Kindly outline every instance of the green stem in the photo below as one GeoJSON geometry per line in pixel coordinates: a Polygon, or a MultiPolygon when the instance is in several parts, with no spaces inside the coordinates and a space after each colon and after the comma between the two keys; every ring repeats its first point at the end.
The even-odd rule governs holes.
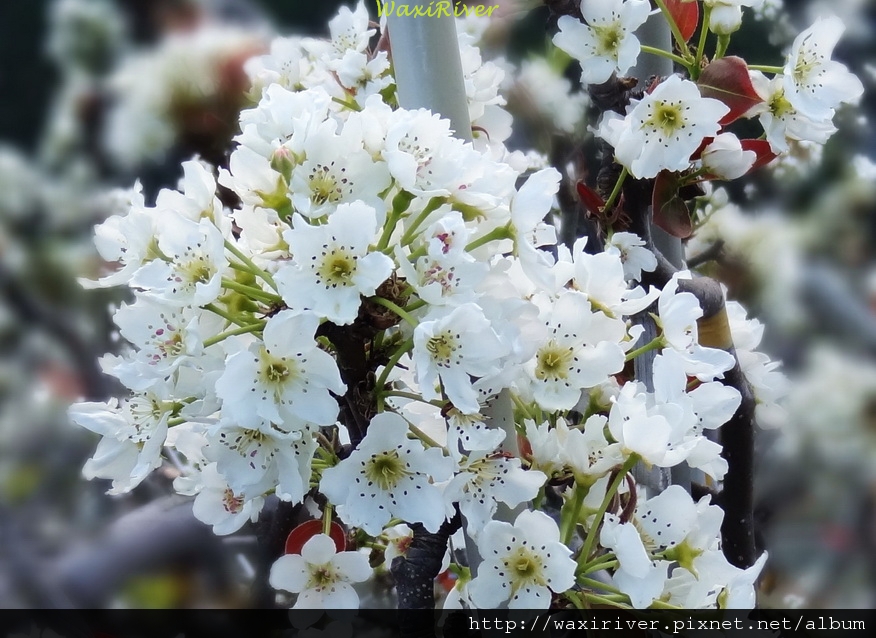
{"type": "Polygon", "coordinates": [[[655,2],[660,9],[668,23],[675,39],[680,52],[681,52],[685,55],[685,59],[688,59],[687,48],[687,44],[679,28],[663,0],[655,0],[655,2]]]}
{"type": "Polygon", "coordinates": [[[621,193],[623,184],[629,174],[628,168],[624,167],[611,193],[605,203],[602,211],[609,211],[621,193]]]}
{"type": "Polygon", "coordinates": [[[611,595],[602,596],[588,592],[581,592],[581,595],[590,602],[596,603],[603,605],[624,609],[633,609],[631,605],[628,602],[629,600],[627,596],[611,595]]]}
{"type": "Polygon", "coordinates": [[[225,240],[225,247],[230,252],[246,266],[248,267],[251,272],[265,280],[275,291],[280,292],[272,276],[266,271],[260,268],[248,257],[239,250],[233,243],[228,240],[225,240]]]}
{"type": "Polygon", "coordinates": [[[466,246],[465,251],[470,252],[492,241],[512,238],[510,230],[507,226],[503,226],[494,229],[483,236],[471,242],[466,246]]]}
{"type": "Polygon", "coordinates": [[[224,318],[231,323],[241,326],[249,325],[242,320],[232,315],[226,311],[211,303],[203,306],[204,309],[224,318]]]}
{"type": "Polygon", "coordinates": [[[640,459],[639,455],[634,453],[626,461],[609,487],[599,509],[594,517],[592,526],[588,532],[584,545],[578,558],[579,569],[587,565],[589,556],[594,546],[599,528],[611,501],[625,479],[626,475],[640,459]]]}
{"type": "Polygon", "coordinates": [[[677,55],[658,48],[646,45],[641,45],[640,48],[643,53],[645,53],[667,58],[684,67],[690,72],[691,70],[691,64],[683,58],[677,55]]]}
{"type": "Polygon", "coordinates": [[[617,595],[624,595],[623,592],[614,586],[600,581],[582,576],[578,576],[579,585],[586,586],[596,589],[600,589],[617,595]]]}
{"type": "Polygon", "coordinates": [[[626,354],[625,361],[628,362],[643,354],[665,346],[665,339],[662,335],[657,337],[647,344],[626,354]]]}
{"type": "Polygon", "coordinates": [[[589,490],[583,488],[576,483],[572,493],[571,502],[571,506],[568,513],[564,512],[564,517],[563,522],[565,523],[564,527],[561,531],[561,542],[565,545],[569,545],[575,532],[580,516],[581,509],[583,501],[589,490]]]}
{"type": "Polygon", "coordinates": [[[587,564],[580,574],[582,577],[595,572],[619,566],[619,561],[611,554],[612,560],[603,562],[595,561],[587,564]]]}
{"type": "Polygon", "coordinates": [[[333,511],[333,507],[331,504],[327,503],[324,508],[323,515],[323,527],[322,531],[324,535],[330,536],[331,526],[333,511]]]}
{"type": "Polygon", "coordinates": [[[405,306],[404,310],[409,313],[415,311],[428,305],[427,302],[421,299],[417,299],[416,301],[412,302],[406,306],[405,306]]]}
{"type": "Polygon", "coordinates": [[[414,436],[422,442],[428,447],[435,448],[444,448],[412,423],[409,420],[408,422],[409,429],[414,436]]]}
{"type": "Polygon", "coordinates": [[[332,101],[343,106],[348,109],[358,112],[362,111],[362,107],[359,106],[355,101],[351,100],[344,100],[337,97],[333,97],[332,101]]]}
{"type": "Polygon", "coordinates": [[[784,74],[784,67],[777,66],[763,65],[748,65],[748,69],[753,70],[760,71],[766,73],[771,73],[780,75],[784,74]]]}
{"type": "Polygon", "coordinates": [[[222,287],[231,290],[238,292],[246,296],[269,303],[279,303],[283,301],[280,296],[266,292],[259,288],[252,286],[245,285],[223,277],[222,282],[222,287]]]}
{"type": "Polygon", "coordinates": [[[204,340],[203,344],[204,348],[209,347],[226,339],[233,336],[255,332],[263,329],[266,324],[266,321],[261,321],[254,324],[246,325],[224,332],[204,340]]]}
{"type": "Polygon", "coordinates": [[[404,320],[415,329],[420,323],[407,312],[395,303],[379,296],[373,296],[369,300],[390,310],[396,314],[404,320]]]}
{"type": "Polygon", "coordinates": [[[407,258],[411,263],[415,263],[419,258],[427,254],[427,250],[426,246],[422,245],[410,253],[407,258]]]}
{"type": "Polygon", "coordinates": [[[380,238],[376,246],[376,251],[387,252],[389,242],[397,224],[403,213],[403,211],[398,211],[393,208],[390,213],[386,221],[380,238]]]}
{"type": "Polygon", "coordinates": [[[705,6],[704,9],[703,17],[695,61],[692,71],[692,79],[697,80],[701,71],[701,65],[705,51],[707,36],[709,31],[708,27],[712,10],[712,6],[705,6]]]}
{"type": "MultiPolygon", "coordinates": [[[[523,402],[520,398],[513,394],[511,396],[516,408],[522,412],[524,417],[535,421],[535,415],[533,415],[530,409],[523,402]]],[[[540,425],[537,422],[536,425],[540,425]]]]}
{"type": "Polygon", "coordinates": [[[730,35],[719,35],[716,49],[715,58],[716,59],[722,58],[725,54],[729,45],[730,41],[730,35]]]}
{"type": "Polygon", "coordinates": [[[389,374],[404,354],[413,349],[413,338],[411,337],[402,343],[387,363],[376,382],[375,387],[377,394],[378,412],[381,412],[383,408],[383,399],[380,393],[382,389],[386,384],[389,374]]]}
{"type": "Polygon", "coordinates": [[[393,390],[380,393],[384,397],[393,397],[404,398],[441,408],[445,407],[448,402],[435,399],[437,400],[427,400],[415,393],[393,390]]]}
{"type": "Polygon", "coordinates": [[[436,210],[446,202],[446,198],[440,197],[433,197],[424,208],[422,212],[414,219],[400,240],[400,245],[405,246],[409,244],[414,240],[416,232],[421,224],[436,210]]]}

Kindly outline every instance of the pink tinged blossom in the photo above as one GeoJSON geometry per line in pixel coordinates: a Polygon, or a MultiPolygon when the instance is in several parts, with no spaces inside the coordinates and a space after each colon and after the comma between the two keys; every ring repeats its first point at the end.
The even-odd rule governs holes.
{"type": "Polygon", "coordinates": [[[227,483],[217,469],[216,464],[207,464],[197,477],[199,483],[193,505],[193,514],[198,520],[213,527],[213,532],[218,535],[226,535],[237,531],[249,521],[255,522],[264,504],[264,499],[260,494],[234,490],[227,483]]]}

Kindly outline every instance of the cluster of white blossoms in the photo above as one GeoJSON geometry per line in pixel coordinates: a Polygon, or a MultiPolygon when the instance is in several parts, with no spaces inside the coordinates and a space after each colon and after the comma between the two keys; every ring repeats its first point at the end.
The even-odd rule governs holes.
{"type": "MultiPolygon", "coordinates": [[[[362,104],[371,96],[377,94],[389,105],[396,107],[395,84],[387,48],[381,45],[373,49],[371,41],[377,31],[370,22],[365,3],[360,1],[355,8],[341,7],[337,16],[329,22],[330,40],[295,36],[275,39],[270,45],[270,54],[253,58],[244,66],[256,93],[277,85],[291,91],[322,88],[334,102],[330,107],[343,117],[344,103],[350,100],[362,104]]],[[[476,43],[486,25],[483,21],[472,18],[459,23],[468,27],[458,29],[458,41],[468,110],[477,148],[483,150],[490,148],[501,155],[506,151],[502,144],[511,134],[511,115],[504,109],[505,99],[499,92],[505,76],[503,65],[484,60],[476,43]]],[[[522,154],[516,153],[503,159],[526,163],[522,154]]]]}
{"type": "MultiPolygon", "coordinates": [[[[615,149],[615,160],[637,178],[652,178],[662,171],[703,173],[722,179],[734,179],[746,173],[755,164],[759,154],[745,147],[725,126],[740,117],[758,118],[774,154],[788,153],[790,141],[808,141],[824,144],[836,130],[832,120],[839,105],[857,100],[863,92],[863,84],[842,64],[829,58],[845,27],[837,17],[822,18],[796,37],[783,67],[771,68],[772,78],[737,58],[730,58],[740,66],[720,60],[727,45],[721,41],[740,27],[743,7],[759,7],[762,0],[704,0],[701,7],[709,19],[708,28],[720,36],[713,72],[700,46],[695,57],[684,42],[683,58],[669,52],[650,49],[646,53],[671,56],[690,71],[692,80],[673,76],[647,89],[642,99],[632,101],[625,115],[607,111],[596,132],[615,149]],[[722,98],[722,91],[742,100],[722,98]]],[[[560,30],[553,42],[581,63],[583,83],[602,83],[614,74],[623,75],[635,64],[641,48],[634,32],[648,17],[650,4],[642,0],[604,0],[580,5],[584,22],[565,15],[559,21],[560,30]]]]}
{"type": "MultiPolygon", "coordinates": [[[[561,175],[551,167],[525,176],[498,153],[454,138],[447,121],[428,111],[397,108],[387,54],[368,48],[373,34],[362,3],[331,21],[331,40],[284,39],[246,66],[261,93],[257,107],[243,112],[228,170],[218,172],[197,160],[186,162],[178,190],[161,190],[153,206],[135,194],[128,214],[112,217],[95,229],[99,254],[118,268],[92,285],[130,287],[134,300],[118,309],[114,319],[129,347],[102,360],[103,369],[131,390],[126,399],[76,404],[70,411],[73,421],[103,437],[84,474],[112,481],[111,493],[127,493],[165,462],[175,464],[177,492],[195,497],[194,514],[225,535],[258,518],[269,494],[295,504],[310,497],[321,504],[325,531],[336,516],[360,541],[394,542],[400,520],[436,532],[458,509],[483,561],[473,576],[461,565],[454,600],[476,606],[547,607],[555,594],[577,603],[614,601],[646,608],[655,602],[682,607],[751,606],[764,557],[748,570],[732,566],[721,552],[721,508],[678,489],[651,496],[626,477],[637,463],[666,469],[684,464],[719,483],[729,469],[713,433],[737,411],[742,397],[721,379],[737,362],[731,353],[699,344],[700,302],[681,285],[690,273],[678,272],[662,290],[637,283],[657,262],[638,236],[614,232],[605,251],[592,254],[583,238],[570,249],[558,244],[550,220],[561,175]],[[633,359],[656,349],[652,379],[633,379],[633,359]],[[632,316],[651,311],[660,330],[650,342],[632,316]],[[224,207],[217,193],[220,184],[237,196],[235,208],[224,207]],[[562,504],[550,517],[540,505],[556,497],[562,504]],[[513,522],[496,513],[517,508],[513,522]]],[[[671,77],[633,108],[617,131],[618,152],[637,176],[654,175],[656,166],[678,170],[705,138],[716,135],[726,106],[701,96],[692,82],[671,77]],[[666,128],[665,145],[651,139],[666,128]]],[[[370,575],[362,555],[333,547],[327,535],[316,535],[297,556],[280,558],[271,573],[271,584],[299,595],[295,606],[356,605],[353,586],[370,575]]],[[[752,350],[761,334],[742,317],[733,317],[734,339],[750,357],[741,363],[766,410],[774,396],[776,365],[752,350]]],[[[465,82],[474,121],[498,104],[499,68],[479,63],[465,82]]]]}

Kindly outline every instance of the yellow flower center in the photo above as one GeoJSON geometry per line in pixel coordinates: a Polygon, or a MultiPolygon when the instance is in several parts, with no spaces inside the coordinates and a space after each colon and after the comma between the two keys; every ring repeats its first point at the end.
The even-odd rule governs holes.
{"type": "Polygon", "coordinates": [[[562,347],[554,341],[552,341],[540,349],[537,354],[537,364],[535,372],[536,378],[540,380],[557,380],[567,378],[570,367],[573,357],[573,349],[570,347],[562,347]]]}
{"type": "Polygon", "coordinates": [[[376,484],[382,491],[388,491],[397,485],[400,480],[410,473],[405,469],[405,464],[399,457],[397,451],[394,450],[373,455],[367,464],[364,472],[367,479],[376,484]]]}
{"type": "Polygon", "coordinates": [[[450,360],[454,351],[458,349],[455,338],[450,333],[445,333],[433,337],[427,341],[426,348],[439,365],[446,365],[450,360]]]}
{"type": "Polygon", "coordinates": [[[334,287],[341,286],[348,286],[352,284],[351,280],[356,271],[356,258],[342,249],[333,249],[326,257],[319,271],[319,275],[325,282],[334,287]]]}
{"type": "Polygon", "coordinates": [[[613,24],[608,26],[591,27],[595,33],[598,42],[597,51],[598,55],[603,55],[616,56],[619,48],[622,34],[618,24],[613,24]]]}

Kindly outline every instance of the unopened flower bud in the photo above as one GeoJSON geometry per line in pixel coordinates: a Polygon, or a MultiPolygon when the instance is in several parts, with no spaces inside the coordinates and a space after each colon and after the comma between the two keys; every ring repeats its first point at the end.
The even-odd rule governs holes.
{"type": "Polygon", "coordinates": [[[701,159],[704,167],[708,172],[724,180],[736,179],[747,173],[753,165],[757,157],[755,152],[744,150],[738,138],[731,133],[722,133],[715,138],[705,149],[702,153],[701,159]]]}

